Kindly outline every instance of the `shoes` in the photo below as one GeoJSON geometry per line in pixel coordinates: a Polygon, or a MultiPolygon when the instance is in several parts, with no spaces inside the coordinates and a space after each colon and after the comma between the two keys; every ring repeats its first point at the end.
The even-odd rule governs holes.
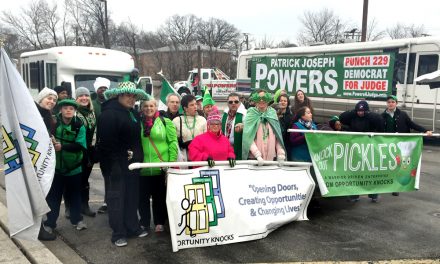
{"type": "Polygon", "coordinates": [[[399,196],[399,193],[397,192],[393,192],[392,195],[395,196],[399,196]]]}
{"type": "Polygon", "coordinates": [[[53,229],[49,227],[45,227],[44,225],[41,225],[40,230],[38,235],[38,239],[42,241],[52,241],[56,239],[56,235],[53,233],[53,229]]]}
{"type": "Polygon", "coordinates": [[[379,198],[378,194],[369,194],[368,197],[371,198],[371,202],[373,203],[377,203],[378,201],[378,196],[379,198]]]}
{"type": "Polygon", "coordinates": [[[354,203],[359,201],[360,200],[359,196],[355,195],[356,196],[349,196],[348,201],[354,203]]]}
{"type": "Polygon", "coordinates": [[[97,212],[100,214],[102,214],[107,213],[108,207],[107,209],[107,204],[105,203],[100,207],[99,207],[97,212]]]}
{"type": "Polygon", "coordinates": [[[87,226],[85,222],[81,221],[80,221],[75,225],[74,226],[76,229],[77,230],[79,231],[87,229],[87,226]]]}
{"type": "Polygon", "coordinates": [[[148,235],[148,231],[144,230],[142,230],[137,236],[138,238],[142,238],[147,236],[148,235]]]}
{"type": "Polygon", "coordinates": [[[123,247],[128,245],[127,240],[125,238],[121,238],[114,242],[114,244],[118,247],[123,247]]]}
{"type": "Polygon", "coordinates": [[[155,230],[156,233],[160,232],[164,232],[164,225],[156,225],[155,230]]]}
{"type": "Polygon", "coordinates": [[[81,214],[82,212],[82,214],[90,217],[94,217],[96,216],[96,212],[92,211],[88,205],[83,205],[85,206],[82,206],[81,214]]]}
{"type": "Polygon", "coordinates": [[[70,208],[68,207],[66,207],[65,212],[65,217],[66,219],[70,219],[70,208]]]}

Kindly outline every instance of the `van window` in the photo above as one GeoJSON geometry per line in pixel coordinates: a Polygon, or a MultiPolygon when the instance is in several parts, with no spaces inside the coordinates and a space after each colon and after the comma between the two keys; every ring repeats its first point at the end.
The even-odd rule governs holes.
{"type": "Polygon", "coordinates": [[[56,63],[47,63],[46,66],[46,86],[52,89],[57,85],[57,72],[56,63]]]}
{"type": "Polygon", "coordinates": [[[208,80],[209,78],[209,73],[208,72],[204,72],[202,75],[202,79],[204,80],[208,80]]]}
{"type": "Polygon", "coordinates": [[[247,68],[247,77],[250,78],[251,78],[251,59],[247,59],[247,64],[246,62],[247,68]]]}
{"type": "MultiPolygon", "coordinates": [[[[395,61],[394,69],[393,84],[398,83],[403,84],[404,82],[405,71],[407,54],[405,53],[401,53],[403,54],[397,54],[395,61]]],[[[407,84],[413,84],[415,66],[415,62],[416,54],[414,53],[410,53],[407,80],[407,84]]]]}
{"type": "Polygon", "coordinates": [[[420,55],[419,58],[419,63],[418,68],[417,77],[422,75],[436,71],[438,69],[438,65],[439,57],[437,54],[434,54],[430,55],[420,55]]]}
{"type": "Polygon", "coordinates": [[[31,62],[30,65],[30,88],[41,90],[39,89],[40,77],[40,65],[38,61],[36,62],[31,62]]]}

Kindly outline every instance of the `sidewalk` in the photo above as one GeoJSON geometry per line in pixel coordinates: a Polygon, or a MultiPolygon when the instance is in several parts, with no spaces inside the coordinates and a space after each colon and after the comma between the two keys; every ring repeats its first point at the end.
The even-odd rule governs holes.
{"type": "Polygon", "coordinates": [[[6,194],[4,189],[4,175],[2,170],[0,170],[1,175],[0,176],[0,246],[0,263],[62,263],[52,252],[48,250],[44,244],[39,241],[30,241],[12,238],[9,237],[7,208],[6,205],[6,194]]]}

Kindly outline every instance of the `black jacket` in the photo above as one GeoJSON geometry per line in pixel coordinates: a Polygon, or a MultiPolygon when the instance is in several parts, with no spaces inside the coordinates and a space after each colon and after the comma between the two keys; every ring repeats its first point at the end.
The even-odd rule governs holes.
{"type": "Polygon", "coordinates": [[[52,115],[51,111],[43,108],[37,103],[36,104],[37,108],[39,112],[42,117],[46,127],[50,135],[54,134],[55,126],[55,119],[52,115]]]}
{"type": "Polygon", "coordinates": [[[97,128],[97,146],[99,154],[99,158],[101,162],[115,161],[113,159],[121,159],[126,162],[128,157],[127,150],[133,151],[133,157],[129,163],[134,162],[143,162],[143,153],[141,145],[141,135],[140,120],[138,114],[133,110],[128,110],[121,105],[116,98],[107,101],[102,104],[102,111],[100,116],[99,116],[97,128]]]}
{"type": "Polygon", "coordinates": [[[427,129],[413,122],[405,111],[402,111],[398,108],[396,108],[394,115],[395,123],[394,130],[392,131],[386,131],[387,123],[387,116],[389,116],[387,112],[385,110],[382,114],[382,116],[384,123],[384,131],[387,132],[410,133],[411,129],[415,130],[419,132],[425,132],[428,130],[427,129]]]}
{"type": "Polygon", "coordinates": [[[289,107],[288,106],[285,113],[280,115],[279,118],[280,125],[284,143],[285,147],[287,148],[289,141],[290,141],[289,138],[290,133],[289,133],[286,131],[292,127],[294,117],[291,112],[289,107]]]}
{"type": "Polygon", "coordinates": [[[350,111],[347,111],[342,113],[339,117],[341,123],[347,127],[349,131],[358,132],[383,132],[384,130],[383,125],[384,123],[382,118],[379,114],[371,112],[366,112],[364,117],[359,117],[354,109],[350,111]]]}

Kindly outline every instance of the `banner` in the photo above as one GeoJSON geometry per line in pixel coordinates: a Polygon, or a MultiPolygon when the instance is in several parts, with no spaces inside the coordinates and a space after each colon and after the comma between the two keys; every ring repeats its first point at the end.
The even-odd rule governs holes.
{"type": "Polygon", "coordinates": [[[278,89],[284,89],[290,94],[295,94],[297,90],[302,90],[307,96],[324,97],[349,98],[384,98],[391,93],[394,64],[394,53],[375,53],[373,54],[350,54],[326,55],[311,57],[276,56],[274,57],[256,57],[252,58],[251,67],[251,86],[257,89],[262,88],[273,92],[278,89]]]}
{"type": "Polygon", "coordinates": [[[311,156],[321,194],[326,197],[337,196],[413,191],[419,189],[419,182],[423,142],[421,135],[407,136],[398,136],[362,135],[305,133],[307,143],[311,156]]]}
{"type": "Polygon", "coordinates": [[[24,82],[2,48],[0,56],[0,106],[2,122],[1,132],[3,140],[4,167],[10,236],[36,241],[41,224],[42,216],[50,211],[45,198],[50,189],[54,175],[55,163],[55,151],[43,120],[24,82]]]}
{"type": "Polygon", "coordinates": [[[264,238],[271,232],[282,225],[294,221],[307,220],[307,207],[313,193],[315,184],[310,175],[308,167],[284,167],[270,166],[258,167],[243,165],[238,165],[233,168],[225,167],[211,168],[205,167],[189,170],[183,170],[169,169],[167,181],[167,204],[173,252],[186,248],[210,246],[240,242],[264,238]]]}

